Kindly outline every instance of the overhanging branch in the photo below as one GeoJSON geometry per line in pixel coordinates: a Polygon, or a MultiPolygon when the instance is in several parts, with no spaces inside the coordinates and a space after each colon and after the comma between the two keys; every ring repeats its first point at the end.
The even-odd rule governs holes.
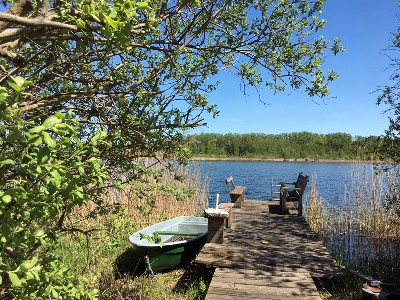
{"type": "Polygon", "coordinates": [[[39,17],[35,18],[30,18],[22,17],[14,15],[7,13],[0,13],[0,21],[9,22],[14,24],[27,26],[30,27],[47,27],[61,29],[67,29],[73,31],[77,31],[77,27],[73,25],[53,21],[45,19],[39,17]]]}

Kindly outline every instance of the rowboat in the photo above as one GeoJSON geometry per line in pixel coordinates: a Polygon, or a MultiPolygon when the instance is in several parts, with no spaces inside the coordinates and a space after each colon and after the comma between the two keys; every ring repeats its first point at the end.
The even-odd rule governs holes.
{"type": "Polygon", "coordinates": [[[171,269],[189,262],[195,257],[205,243],[207,238],[208,228],[208,223],[207,218],[190,216],[182,216],[164,221],[145,228],[136,232],[128,238],[133,247],[134,258],[140,266],[145,266],[146,256],[148,257],[151,268],[154,272],[171,269]]]}

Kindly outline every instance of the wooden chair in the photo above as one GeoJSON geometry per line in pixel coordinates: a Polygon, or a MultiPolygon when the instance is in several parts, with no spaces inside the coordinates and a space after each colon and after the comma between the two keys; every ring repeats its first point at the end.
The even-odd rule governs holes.
{"type": "Polygon", "coordinates": [[[233,177],[231,176],[227,178],[226,177],[225,181],[228,191],[229,195],[230,193],[231,203],[233,203],[233,208],[241,208],[242,202],[244,201],[244,197],[245,187],[241,186],[236,186],[233,181],[233,177]]]}
{"type": "Polygon", "coordinates": [[[298,210],[298,215],[301,216],[302,214],[302,197],[305,189],[309,180],[309,176],[307,176],[300,172],[296,182],[280,182],[280,199],[281,213],[284,214],[290,213],[287,206],[287,202],[298,202],[297,208],[298,210]],[[289,187],[286,185],[292,185],[295,187],[289,187]]]}

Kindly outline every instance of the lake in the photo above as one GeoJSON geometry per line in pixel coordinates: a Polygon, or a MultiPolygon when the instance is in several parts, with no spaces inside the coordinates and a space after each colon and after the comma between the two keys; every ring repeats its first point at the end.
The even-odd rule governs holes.
{"type": "Polygon", "coordinates": [[[318,192],[327,202],[335,206],[340,206],[344,199],[346,187],[350,181],[350,176],[356,167],[356,163],[320,162],[280,162],[258,161],[196,161],[192,164],[199,165],[203,176],[207,176],[209,180],[209,203],[210,207],[215,206],[216,195],[219,194],[220,203],[231,202],[224,179],[232,175],[235,185],[246,186],[245,199],[266,200],[271,197],[271,182],[277,183],[281,181],[295,182],[300,171],[310,176],[310,181],[307,186],[306,193],[309,191],[313,181],[316,181],[318,192]]]}

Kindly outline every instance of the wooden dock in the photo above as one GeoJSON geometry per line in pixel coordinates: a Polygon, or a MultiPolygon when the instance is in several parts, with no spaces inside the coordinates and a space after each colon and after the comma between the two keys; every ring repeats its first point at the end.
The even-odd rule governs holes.
{"type": "Polygon", "coordinates": [[[279,215],[279,202],[272,202],[249,200],[243,202],[242,208],[233,209],[232,229],[226,229],[224,243],[220,244],[207,243],[196,258],[196,262],[212,267],[217,267],[207,293],[206,300],[216,299],[220,300],[231,299],[267,299],[272,300],[279,299],[292,300],[311,299],[321,299],[312,278],[328,278],[337,276],[341,274],[333,259],[315,233],[311,230],[303,217],[288,215],[279,215]]]}

